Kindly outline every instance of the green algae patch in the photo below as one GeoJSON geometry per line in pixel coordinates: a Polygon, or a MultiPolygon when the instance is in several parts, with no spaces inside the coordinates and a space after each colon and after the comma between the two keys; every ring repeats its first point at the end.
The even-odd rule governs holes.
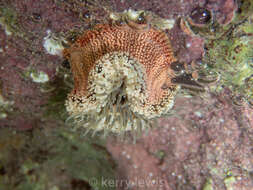
{"type": "Polygon", "coordinates": [[[225,185],[227,190],[233,190],[234,188],[233,189],[233,185],[236,181],[236,178],[233,176],[229,176],[225,178],[224,181],[225,185]]]}
{"type": "Polygon", "coordinates": [[[154,155],[156,157],[161,160],[164,159],[165,155],[165,152],[163,150],[159,150],[155,152],[154,155]]]}
{"type": "Polygon", "coordinates": [[[50,81],[47,83],[41,86],[41,91],[44,93],[48,93],[49,99],[48,97],[48,101],[45,105],[44,116],[46,118],[56,119],[59,120],[66,121],[68,117],[65,106],[65,102],[67,98],[67,94],[71,91],[73,84],[72,76],[69,69],[64,68],[60,66],[60,67],[57,68],[57,73],[54,79],[55,80],[50,81]]]}
{"type": "Polygon", "coordinates": [[[202,190],[213,190],[213,183],[212,179],[207,179],[205,184],[204,185],[202,190]]]}
{"type": "Polygon", "coordinates": [[[220,37],[216,39],[208,40],[206,44],[207,50],[206,55],[204,59],[208,64],[208,69],[212,70],[220,74],[220,79],[215,87],[212,87],[212,90],[218,92],[222,90],[225,87],[229,88],[232,92],[233,96],[239,99],[246,99],[250,104],[253,103],[253,87],[252,83],[253,79],[253,37],[252,39],[253,31],[253,27],[252,23],[253,19],[253,6],[251,2],[251,5],[246,8],[243,4],[242,9],[240,14],[238,13],[236,17],[230,26],[228,30],[220,37]],[[250,9],[251,11],[247,10],[250,9]]]}
{"type": "Polygon", "coordinates": [[[27,189],[25,190],[64,189],[99,189],[104,190],[114,189],[114,187],[106,185],[103,181],[110,180],[114,180],[114,164],[105,148],[102,146],[93,142],[87,138],[82,138],[77,134],[64,129],[65,128],[58,128],[58,129],[42,131],[42,130],[35,130],[27,132],[14,132],[8,129],[0,129],[0,185],[1,189],[22,190],[27,189]]]}
{"type": "Polygon", "coordinates": [[[0,25],[4,28],[6,35],[10,35],[14,34],[19,36],[22,37],[23,37],[23,33],[21,31],[20,24],[19,26],[18,20],[18,16],[16,12],[11,8],[7,7],[0,7],[0,25]]]}
{"type": "Polygon", "coordinates": [[[0,93],[0,120],[3,119],[5,119],[8,115],[8,113],[13,111],[13,108],[12,108],[14,104],[14,101],[9,101],[4,98],[1,94],[1,90],[0,93]]]}

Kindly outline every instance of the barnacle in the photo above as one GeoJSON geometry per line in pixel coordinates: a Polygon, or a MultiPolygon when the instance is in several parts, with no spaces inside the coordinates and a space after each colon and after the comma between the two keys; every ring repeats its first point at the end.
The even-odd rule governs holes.
{"type": "Polygon", "coordinates": [[[180,85],[181,88],[187,90],[183,92],[185,93],[196,94],[200,95],[200,93],[205,92],[206,92],[208,88],[211,84],[216,83],[220,80],[220,74],[207,68],[206,64],[201,60],[197,60],[190,63],[185,63],[177,61],[173,62],[170,64],[170,68],[174,71],[174,75],[171,79],[171,82],[174,84],[180,85]]]}
{"type": "Polygon", "coordinates": [[[211,11],[205,8],[199,7],[195,7],[192,11],[187,17],[183,18],[181,18],[180,22],[180,26],[182,30],[186,33],[190,35],[199,35],[205,38],[206,39],[216,39],[222,36],[229,27],[227,25],[226,27],[220,24],[215,18],[215,17],[211,11]]]}
{"type": "Polygon", "coordinates": [[[80,125],[95,131],[102,131],[120,133],[127,131],[143,129],[150,126],[149,120],[162,116],[167,113],[172,107],[174,102],[174,98],[180,86],[172,83],[171,79],[175,75],[173,70],[170,68],[170,64],[176,60],[173,54],[169,39],[163,31],[158,28],[152,26],[147,15],[142,11],[128,11],[121,14],[115,14],[110,16],[116,21],[111,24],[101,24],[97,25],[92,29],[85,32],[67,49],[64,52],[65,57],[69,60],[74,79],[74,88],[66,100],[66,109],[77,125],[80,125]]]}
{"type": "Polygon", "coordinates": [[[211,12],[208,10],[204,8],[198,7],[196,7],[191,13],[189,18],[188,21],[191,22],[192,25],[201,25],[206,24],[210,22],[212,15],[211,17],[211,12]]]}

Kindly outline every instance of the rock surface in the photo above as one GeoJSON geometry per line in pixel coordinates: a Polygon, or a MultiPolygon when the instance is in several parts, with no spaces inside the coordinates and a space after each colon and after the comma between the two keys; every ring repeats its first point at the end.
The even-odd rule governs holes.
{"type": "Polygon", "coordinates": [[[231,62],[233,58],[228,55],[220,55],[212,54],[212,48],[221,49],[231,45],[222,43],[227,38],[221,38],[221,43],[217,43],[210,38],[220,33],[228,37],[231,30],[236,32],[232,33],[236,40],[229,39],[229,43],[249,43],[245,47],[232,49],[234,53],[243,64],[248,61],[250,42],[248,37],[252,36],[252,28],[246,24],[253,18],[245,11],[245,7],[252,7],[251,1],[215,0],[186,0],[180,1],[174,0],[134,1],[115,0],[109,1],[49,1],[39,0],[35,3],[31,0],[1,0],[0,5],[0,158],[0,188],[24,189],[28,187],[41,190],[46,189],[123,189],[210,190],[246,190],[253,189],[253,156],[252,152],[253,136],[253,112],[248,103],[240,100],[252,97],[251,79],[248,75],[252,72],[252,64],[248,66],[246,70],[241,70],[233,64],[225,64],[227,56],[231,62]],[[199,61],[209,53],[221,61],[216,64],[209,64],[207,68],[224,70],[236,68],[236,73],[221,72],[223,79],[210,88],[207,84],[207,93],[187,98],[184,93],[178,95],[173,111],[169,116],[159,119],[152,130],[146,135],[142,135],[135,144],[131,142],[123,142],[113,137],[108,137],[106,142],[85,137],[79,139],[79,134],[70,132],[69,125],[64,122],[67,118],[64,102],[71,88],[68,65],[57,51],[66,46],[65,40],[72,40],[84,30],[92,27],[97,23],[107,22],[110,12],[121,11],[131,8],[147,10],[167,19],[172,19],[176,21],[174,27],[166,32],[171,40],[174,52],[179,60],[188,64],[194,61],[199,61]],[[203,31],[197,34],[184,31],[180,25],[180,19],[188,17],[194,9],[202,6],[212,13],[216,30],[205,36],[203,31]],[[246,22],[241,25],[233,23],[235,18],[246,22]],[[97,176],[100,181],[95,185],[92,176],[97,176]],[[247,78],[247,84],[238,86],[237,81],[244,82],[247,78]],[[56,167],[52,174],[48,174],[49,168],[56,167]],[[90,166],[89,172],[85,172],[86,166],[90,166]],[[239,25],[243,26],[242,30],[235,27],[239,25]],[[49,48],[45,48],[45,42],[48,38],[47,44],[49,48]],[[228,79],[238,74],[238,78],[228,79]],[[107,180],[103,181],[103,176],[107,176],[107,180]],[[236,93],[237,101],[233,99],[236,93]],[[87,158],[83,155],[92,155],[87,158]],[[241,95],[247,96],[240,99],[241,95]],[[216,84],[220,89],[215,88],[216,84]]]}

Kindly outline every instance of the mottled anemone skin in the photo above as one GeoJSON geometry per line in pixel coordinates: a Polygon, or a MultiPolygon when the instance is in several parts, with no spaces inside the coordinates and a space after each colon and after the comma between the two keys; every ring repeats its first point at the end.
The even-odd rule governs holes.
{"type": "Polygon", "coordinates": [[[144,129],[150,125],[149,120],[162,116],[170,111],[174,103],[174,98],[179,88],[178,85],[172,84],[171,79],[174,75],[174,71],[170,68],[170,64],[176,60],[173,54],[169,39],[163,31],[149,26],[145,27],[132,27],[126,23],[121,23],[120,25],[110,24],[102,24],[96,25],[93,29],[85,31],[71,46],[64,51],[64,56],[69,60],[74,79],[74,88],[66,100],[66,107],[67,111],[77,124],[96,131],[102,131],[117,133],[123,133],[127,131],[138,130],[144,129]]]}

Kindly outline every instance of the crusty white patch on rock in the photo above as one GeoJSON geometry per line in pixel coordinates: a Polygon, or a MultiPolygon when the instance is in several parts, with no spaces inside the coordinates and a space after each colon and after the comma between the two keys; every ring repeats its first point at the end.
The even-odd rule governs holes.
{"type": "Polygon", "coordinates": [[[57,37],[56,35],[51,32],[51,30],[47,30],[47,36],[44,37],[43,46],[47,52],[48,54],[62,56],[62,52],[64,48],[62,44],[67,42],[65,40],[65,39],[61,37],[57,37]]]}

